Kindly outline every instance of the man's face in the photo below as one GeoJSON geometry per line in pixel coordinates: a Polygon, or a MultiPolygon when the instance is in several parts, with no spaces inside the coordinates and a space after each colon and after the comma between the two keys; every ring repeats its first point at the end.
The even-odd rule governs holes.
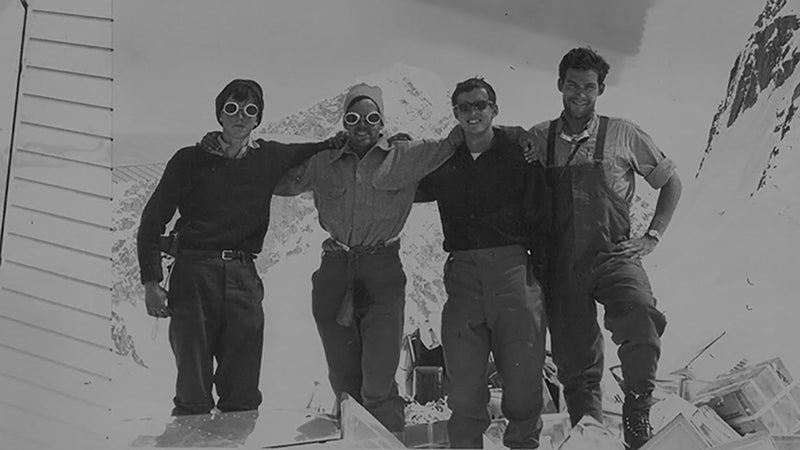
{"type": "Polygon", "coordinates": [[[230,96],[224,103],[223,109],[219,112],[219,118],[223,128],[223,138],[227,141],[241,140],[247,138],[256,126],[257,114],[251,118],[252,111],[258,111],[253,109],[254,105],[257,108],[255,100],[249,98],[243,102],[236,101],[230,96]],[[233,108],[230,104],[235,104],[239,108],[233,108]],[[235,110],[233,114],[229,113],[235,110]]]}
{"type": "Polygon", "coordinates": [[[485,88],[479,88],[471,91],[462,93],[457,96],[454,111],[455,118],[459,121],[465,135],[472,136],[479,136],[486,132],[491,128],[493,119],[497,114],[498,110],[497,106],[489,100],[489,95],[485,88]]]}
{"type": "Polygon", "coordinates": [[[347,110],[343,121],[344,127],[347,132],[350,146],[356,149],[368,149],[374,146],[378,142],[383,125],[383,120],[376,104],[371,99],[363,98],[352,104],[347,110]],[[377,118],[381,118],[378,123],[369,123],[377,118]],[[352,120],[356,123],[348,123],[348,120],[352,120]]]}
{"type": "Polygon", "coordinates": [[[558,82],[558,86],[559,90],[562,94],[562,99],[564,110],[569,117],[576,119],[584,119],[591,116],[595,110],[595,103],[598,96],[601,95],[604,89],[604,85],[598,82],[598,74],[592,70],[586,70],[568,69],[565,74],[564,78],[558,82]]]}

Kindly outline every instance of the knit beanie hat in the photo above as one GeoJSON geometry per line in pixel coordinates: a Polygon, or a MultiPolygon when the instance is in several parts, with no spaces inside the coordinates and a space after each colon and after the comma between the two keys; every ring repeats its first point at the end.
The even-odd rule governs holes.
{"type": "Polygon", "coordinates": [[[232,96],[236,101],[244,101],[251,97],[259,110],[256,119],[256,126],[261,123],[264,109],[263,91],[260,85],[255,81],[247,79],[234,79],[225,86],[217,96],[215,101],[216,111],[216,117],[221,126],[221,122],[219,118],[226,100],[232,96]]]}
{"type": "Polygon", "coordinates": [[[379,113],[384,114],[384,107],[382,95],[382,90],[376,86],[371,86],[364,83],[360,83],[350,88],[345,98],[344,105],[345,112],[352,104],[352,103],[361,98],[367,98],[373,101],[377,105],[379,113]]]}

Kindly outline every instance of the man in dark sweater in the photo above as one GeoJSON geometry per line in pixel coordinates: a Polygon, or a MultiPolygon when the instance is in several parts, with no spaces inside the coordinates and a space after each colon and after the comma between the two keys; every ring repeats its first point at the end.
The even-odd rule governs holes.
{"type": "Polygon", "coordinates": [[[216,153],[197,146],[182,148],[170,159],[160,180],[143,211],[137,237],[137,247],[141,280],[145,287],[145,301],[148,314],[155,317],[170,317],[169,339],[176,360],[177,376],[173,415],[203,414],[211,411],[215,405],[211,386],[215,384],[219,399],[215,406],[223,412],[257,409],[262,400],[259,383],[264,326],[262,302],[264,290],[252,259],[261,251],[269,223],[271,196],[278,180],[290,169],[319,151],[337,146],[335,138],[319,143],[289,144],[253,139],[250,132],[261,122],[264,104],[262,88],[255,81],[236,79],[227,84],[215,99],[216,116],[223,129],[216,153]],[[159,283],[163,280],[160,238],[177,210],[180,215],[174,229],[178,237],[177,250],[167,292],[159,283]]]}
{"type": "MultiPolygon", "coordinates": [[[[482,434],[489,424],[487,370],[489,351],[493,353],[503,384],[502,412],[509,421],[503,444],[511,448],[537,448],[541,429],[542,389],[542,372],[544,361],[545,329],[542,290],[529,261],[533,224],[542,212],[533,198],[536,188],[545,185],[542,165],[527,165],[524,159],[518,129],[493,127],[492,122],[498,111],[495,91],[484,79],[472,78],[458,84],[452,95],[453,110],[464,134],[464,142],[456,148],[454,155],[420,181],[417,199],[427,198],[438,202],[444,236],[444,250],[450,253],[444,267],[444,282],[448,297],[442,315],[442,338],[449,394],[448,404],[453,413],[448,423],[450,445],[455,448],[482,448],[482,434]]],[[[382,165],[374,184],[380,188],[390,188],[406,179],[414,180],[435,168],[422,159],[396,158],[382,165]]]]}

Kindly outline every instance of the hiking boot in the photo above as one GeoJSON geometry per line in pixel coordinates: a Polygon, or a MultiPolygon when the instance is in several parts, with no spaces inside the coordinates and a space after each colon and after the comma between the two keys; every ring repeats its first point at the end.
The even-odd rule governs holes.
{"type": "Polygon", "coordinates": [[[633,450],[639,449],[652,437],[653,431],[649,419],[650,407],[652,403],[650,393],[644,394],[638,394],[630,392],[626,394],[622,409],[623,427],[624,440],[626,448],[633,450]]]}

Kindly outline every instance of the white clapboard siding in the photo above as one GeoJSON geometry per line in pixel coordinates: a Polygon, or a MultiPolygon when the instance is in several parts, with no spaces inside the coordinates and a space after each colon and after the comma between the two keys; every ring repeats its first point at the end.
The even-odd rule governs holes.
{"type": "Polygon", "coordinates": [[[111,312],[110,307],[111,288],[90,283],[86,281],[67,277],[63,275],[47,271],[39,267],[23,265],[17,262],[6,260],[0,268],[0,271],[3,275],[2,288],[16,292],[25,292],[33,296],[71,308],[101,317],[109,317],[111,312]]]}
{"type": "Polygon", "coordinates": [[[54,215],[32,210],[18,208],[5,224],[10,233],[20,234],[43,240],[49,240],[55,244],[80,249],[91,254],[100,255],[110,259],[113,242],[112,234],[97,231],[103,228],[87,227],[85,224],[54,215]],[[52,232],[57,229],[57,233],[52,232]]]}
{"type": "MultiPolygon", "coordinates": [[[[20,406],[0,398],[0,424],[4,424],[2,429],[13,429],[11,436],[16,440],[26,439],[27,441],[37,443],[33,448],[40,449],[95,449],[108,448],[103,435],[93,430],[78,426],[72,423],[42,416],[35,405],[20,406]]],[[[9,446],[4,448],[15,449],[16,447],[9,446]]],[[[5,439],[6,435],[1,435],[0,439],[5,439]]],[[[7,380],[1,379],[4,384],[7,380]]],[[[73,415],[80,414],[74,411],[73,415]]]]}
{"type": "Polygon", "coordinates": [[[106,409],[111,407],[110,402],[111,398],[110,385],[105,378],[85,372],[52,360],[43,359],[39,356],[6,347],[0,345],[0,360],[4,361],[0,371],[7,377],[24,379],[34,385],[44,386],[61,396],[74,399],[76,403],[86,404],[97,408],[106,409]]]}
{"type": "Polygon", "coordinates": [[[110,318],[87,313],[77,309],[66,307],[39,297],[4,287],[2,291],[3,301],[8,310],[14,311],[14,318],[23,322],[36,325],[64,336],[68,336],[78,341],[90,344],[107,349],[111,327],[110,318]]]}
{"type": "Polygon", "coordinates": [[[110,391],[113,364],[111,316],[113,226],[112,151],[113,137],[112,0],[28,0],[22,50],[22,68],[9,171],[9,185],[0,259],[0,362],[0,447],[19,448],[99,448],[105,443],[112,396],[110,391]]]}
{"type": "Polygon", "coordinates": [[[15,150],[17,154],[30,153],[35,153],[52,159],[86,163],[107,167],[111,165],[111,147],[112,143],[110,139],[82,134],[71,131],[62,130],[29,124],[19,124],[15,134],[15,150]]]}

